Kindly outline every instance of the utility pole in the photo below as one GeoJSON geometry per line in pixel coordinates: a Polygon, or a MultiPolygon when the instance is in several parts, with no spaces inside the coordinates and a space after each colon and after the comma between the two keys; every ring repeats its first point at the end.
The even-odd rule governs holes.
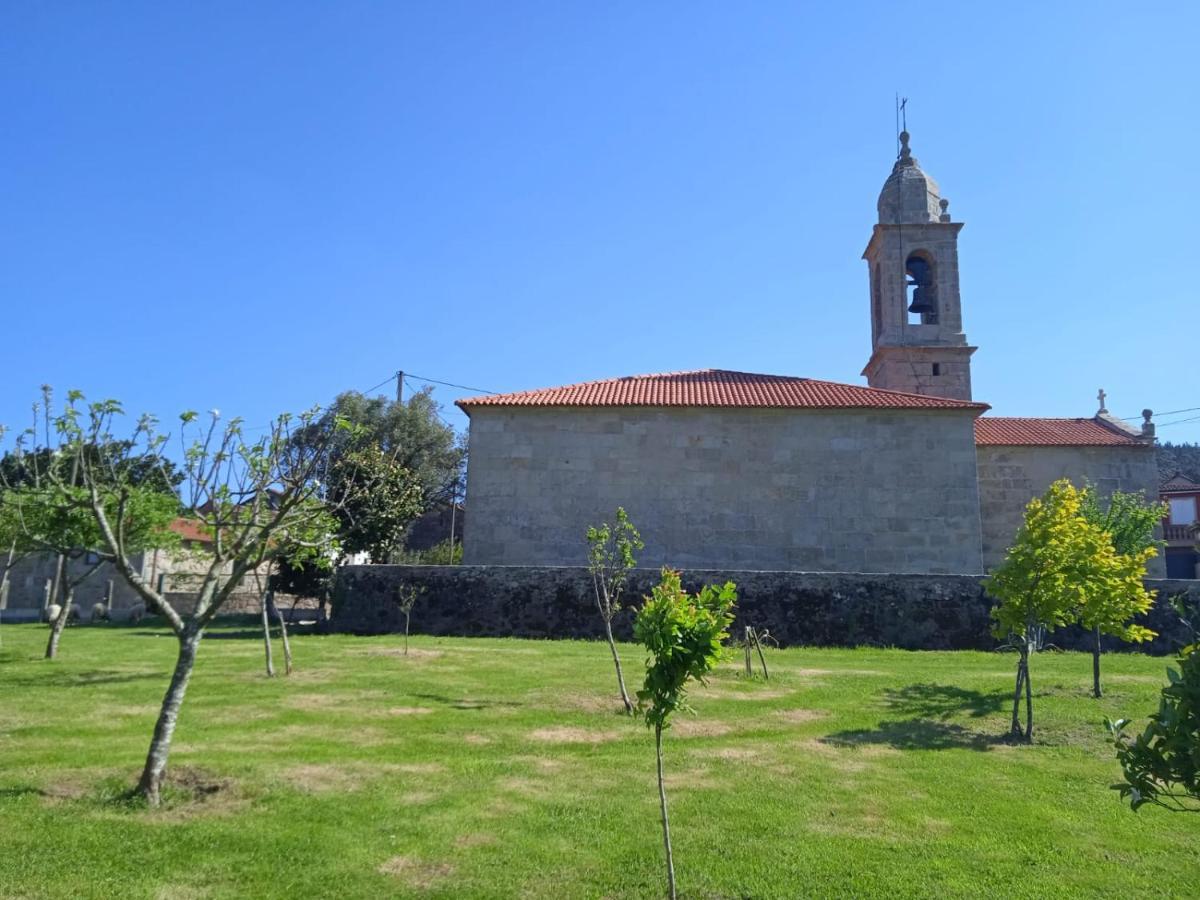
{"type": "Polygon", "coordinates": [[[398,404],[403,402],[403,394],[404,374],[403,370],[399,370],[396,374],[396,401],[398,404]]]}

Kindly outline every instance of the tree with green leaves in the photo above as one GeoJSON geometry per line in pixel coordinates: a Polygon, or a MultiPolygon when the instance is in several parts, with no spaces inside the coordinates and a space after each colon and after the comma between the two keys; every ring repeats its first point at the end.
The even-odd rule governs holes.
{"type": "Polygon", "coordinates": [[[1193,645],[1184,650],[1177,660],[1177,668],[1168,668],[1169,684],[1162,689],[1159,708],[1139,735],[1132,738],[1124,731],[1130,720],[1106,721],[1125,780],[1112,786],[1136,810],[1149,803],[1172,811],[1200,813],[1200,647],[1193,645]]]}
{"type": "Polygon", "coordinates": [[[435,503],[448,502],[460,494],[466,453],[465,445],[453,428],[441,418],[440,407],[433,396],[431,387],[412,393],[405,401],[397,401],[384,396],[369,397],[354,391],[339,394],[330,406],[310,424],[297,430],[293,438],[297,445],[320,442],[326,449],[330,463],[336,464],[345,455],[368,448],[376,448],[394,465],[409,472],[420,489],[424,508],[435,503]],[[354,422],[355,428],[349,431],[336,427],[339,421],[354,422]]]}
{"type": "Polygon", "coordinates": [[[683,590],[679,572],[664,567],[660,581],[635,617],[635,636],[649,651],[644,688],[637,693],[647,726],[654,728],[661,819],[670,898],[675,899],[676,891],[668,812],[663,771],[663,733],[670,725],[670,715],[679,710],[687,710],[687,683],[692,680],[703,682],[721,659],[737,597],[735,584],[728,582],[721,587],[708,585],[693,597],[683,590]]]}
{"type": "Polygon", "coordinates": [[[332,455],[327,474],[326,497],[333,503],[339,523],[338,538],[345,553],[368,552],[373,560],[387,561],[401,544],[406,528],[425,509],[423,490],[416,473],[400,464],[395,453],[389,453],[377,445],[369,444],[346,452],[332,455]]]}
{"type": "Polygon", "coordinates": [[[106,439],[81,445],[73,452],[62,452],[62,447],[38,446],[39,439],[50,441],[77,425],[70,414],[72,394],[61,418],[53,413],[53,392],[43,385],[41,405],[35,405],[35,425],[17,436],[14,450],[0,459],[0,543],[9,546],[9,566],[16,557],[39,553],[53,554],[57,560],[46,607],[52,623],[44,658],[56,659],[63,630],[73,611],[75,590],[105,562],[96,552],[103,539],[86,501],[82,479],[83,468],[100,472],[118,468],[128,485],[122,508],[109,508],[110,517],[120,516],[124,536],[131,553],[177,547],[180,538],[169,527],[179,514],[179,501],[173,490],[179,475],[173,465],[152,466],[123,459],[121,454],[129,449],[128,443],[106,439]],[[90,557],[94,561],[74,566],[90,557]]]}
{"type": "MultiPolygon", "coordinates": [[[[77,588],[104,563],[102,534],[88,508],[83,485],[58,478],[51,466],[40,481],[0,493],[0,539],[22,553],[48,552],[57,555],[56,575],[51,590],[53,597],[51,628],[45,653],[47,659],[56,658],[62,633],[71,613],[77,588]],[[82,562],[90,555],[95,561],[72,569],[71,562],[82,562]]],[[[179,537],[169,528],[178,515],[178,501],[174,496],[138,485],[130,485],[119,511],[111,502],[106,515],[115,520],[120,517],[125,543],[130,554],[156,549],[171,549],[179,545],[179,537]]]]}
{"type": "MultiPolygon", "coordinates": [[[[1145,563],[1156,555],[1162,543],[1155,539],[1155,530],[1166,513],[1165,504],[1147,501],[1143,493],[1115,491],[1103,503],[1095,488],[1089,485],[1081,493],[1081,516],[1108,535],[1117,554],[1131,560],[1137,558],[1142,560],[1139,580],[1145,576],[1145,563]]],[[[1100,590],[1089,593],[1080,610],[1080,624],[1093,634],[1093,697],[1102,697],[1101,674],[1102,635],[1109,635],[1125,641],[1140,642],[1156,636],[1154,631],[1131,623],[1133,617],[1146,613],[1153,605],[1153,596],[1145,592],[1100,590]]]]}
{"type": "Polygon", "coordinates": [[[645,548],[640,536],[622,506],[616,509],[616,524],[612,526],[606,523],[588,528],[586,534],[588,546],[588,568],[593,582],[595,602],[604,622],[606,637],[614,663],[621,699],[627,713],[632,714],[635,709],[625,686],[619,654],[612,631],[612,620],[621,608],[620,602],[629,574],[636,566],[635,552],[645,548]]]}
{"type": "Polygon", "coordinates": [[[139,466],[155,467],[165,456],[168,436],[158,431],[156,419],[144,415],[132,429],[123,456],[96,461],[85,451],[89,445],[112,445],[112,430],[123,415],[121,404],[110,400],[83,405],[83,395],[72,391],[63,412],[54,418],[55,454],[77,467],[77,488],[61,494],[77,505],[67,520],[73,522],[79,510],[91,516],[101,539],[94,552],[112,565],[152,612],[162,616],[178,640],[176,664],[162,704],[136,793],[152,805],[158,805],[175,727],[205,629],[245,579],[284,545],[298,558],[330,558],[338,549],[329,543],[335,527],[321,494],[325,444],[317,440],[298,447],[292,441],[293,432],[315,421],[316,410],[298,418],[279,416],[259,438],[247,437],[238,418],[223,425],[215,409],[207,426],[197,430],[197,414],[188,412],[180,416],[184,503],[212,538],[209,563],[199,580],[196,606],[186,615],[177,611],[134,565],[128,512],[138,493],[128,473],[139,466]]]}
{"type": "Polygon", "coordinates": [[[1117,553],[1108,534],[1082,517],[1082,494],[1066,478],[1055,482],[1042,497],[1029,501],[1022,524],[1003,564],[985,582],[988,592],[999,601],[992,611],[995,636],[1013,640],[1019,653],[1011,726],[1011,736],[1031,743],[1033,735],[1032,693],[1029,662],[1046,632],[1077,621],[1084,606],[1103,603],[1112,608],[1144,602],[1146,594],[1142,581],[1146,556],[1123,556],[1117,553]],[[1024,730],[1019,723],[1023,688],[1026,720],[1024,730]]]}

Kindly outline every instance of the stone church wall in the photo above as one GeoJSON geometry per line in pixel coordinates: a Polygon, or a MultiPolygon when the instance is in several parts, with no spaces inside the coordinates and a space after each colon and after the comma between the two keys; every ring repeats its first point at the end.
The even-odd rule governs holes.
{"type": "MultiPolygon", "coordinates": [[[[745,624],[766,629],[784,645],[853,646],[892,646],[907,649],[993,649],[998,643],[990,632],[990,599],[984,592],[981,576],[942,576],[743,571],[684,571],[684,587],[693,591],[707,583],[736,582],[739,594],[734,634],[745,624]]],[[[599,639],[604,636],[587,571],[578,567],[436,566],[375,566],[347,566],[338,571],[330,629],[341,632],[365,634],[403,633],[405,620],[395,601],[397,586],[412,585],[422,590],[411,615],[413,632],[432,635],[599,639]]],[[[1160,634],[1148,644],[1133,646],[1106,638],[1106,649],[1168,654],[1190,639],[1164,598],[1190,592],[1194,603],[1200,603],[1200,583],[1192,581],[1147,581],[1160,598],[1143,623],[1160,634]]],[[[632,638],[632,613],[660,576],[656,570],[638,569],[631,575],[624,608],[614,622],[614,631],[621,641],[632,638]]],[[[1056,647],[1090,650],[1090,635],[1075,627],[1054,632],[1049,639],[1056,647]]],[[[637,659],[625,663],[637,668],[637,659]]]]}
{"type": "Polygon", "coordinates": [[[574,565],[584,561],[586,527],[612,517],[617,506],[624,506],[648,545],[638,558],[641,565],[739,569],[919,573],[977,573],[983,571],[972,411],[872,410],[773,410],[684,408],[548,409],[477,408],[471,412],[465,564],[574,565]]]}
{"type": "MultiPolygon", "coordinates": [[[[1150,500],[1158,497],[1158,473],[1153,447],[1003,446],[978,446],[978,477],[981,507],[984,567],[990,571],[1002,561],[1023,519],[1024,508],[1030,499],[1041,494],[1057,479],[1067,477],[1078,487],[1088,480],[1104,495],[1119,490],[1128,492],[1143,491],[1150,500]]],[[[1161,553],[1148,566],[1150,577],[1165,577],[1165,565],[1161,553]]]]}

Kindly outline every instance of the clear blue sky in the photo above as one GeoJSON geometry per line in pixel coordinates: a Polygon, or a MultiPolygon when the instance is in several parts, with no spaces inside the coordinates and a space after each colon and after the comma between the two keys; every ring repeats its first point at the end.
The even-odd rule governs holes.
{"type": "MultiPolygon", "coordinates": [[[[1117,415],[1200,407],[1197,215],[1200,210],[1200,74],[1196,60],[1200,3],[1074,3],[357,3],[6,3],[0,13],[0,292],[3,302],[1,421],[23,425],[40,383],[79,388],[170,419],[180,409],[218,407],[253,423],[379,383],[396,369],[493,390],[516,390],[633,373],[716,367],[856,382],[870,351],[865,247],[875,216],[875,199],[894,159],[893,93],[909,96],[913,150],[966,226],[961,235],[963,305],[977,396],[1006,415],[1092,415],[1102,385],[1117,415]]],[[[1200,441],[1200,420],[1160,430],[1164,439],[1200,441]]],[[[466,421],[449,404],[464,391],[437,389],[454,422],[466,421]]]]}

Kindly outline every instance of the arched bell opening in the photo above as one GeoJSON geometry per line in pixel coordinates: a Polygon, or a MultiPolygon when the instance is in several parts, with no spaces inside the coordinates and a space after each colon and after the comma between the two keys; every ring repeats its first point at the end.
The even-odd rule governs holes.
{"type": "Polygon", "coordinates": [[[935,265],[931,257],[924,251],[916,251],[909,255],[905,264],[906,277],[907,323],[911,325],[924,324],[936,324],[938,320],[938,310],[935,265]]]}

